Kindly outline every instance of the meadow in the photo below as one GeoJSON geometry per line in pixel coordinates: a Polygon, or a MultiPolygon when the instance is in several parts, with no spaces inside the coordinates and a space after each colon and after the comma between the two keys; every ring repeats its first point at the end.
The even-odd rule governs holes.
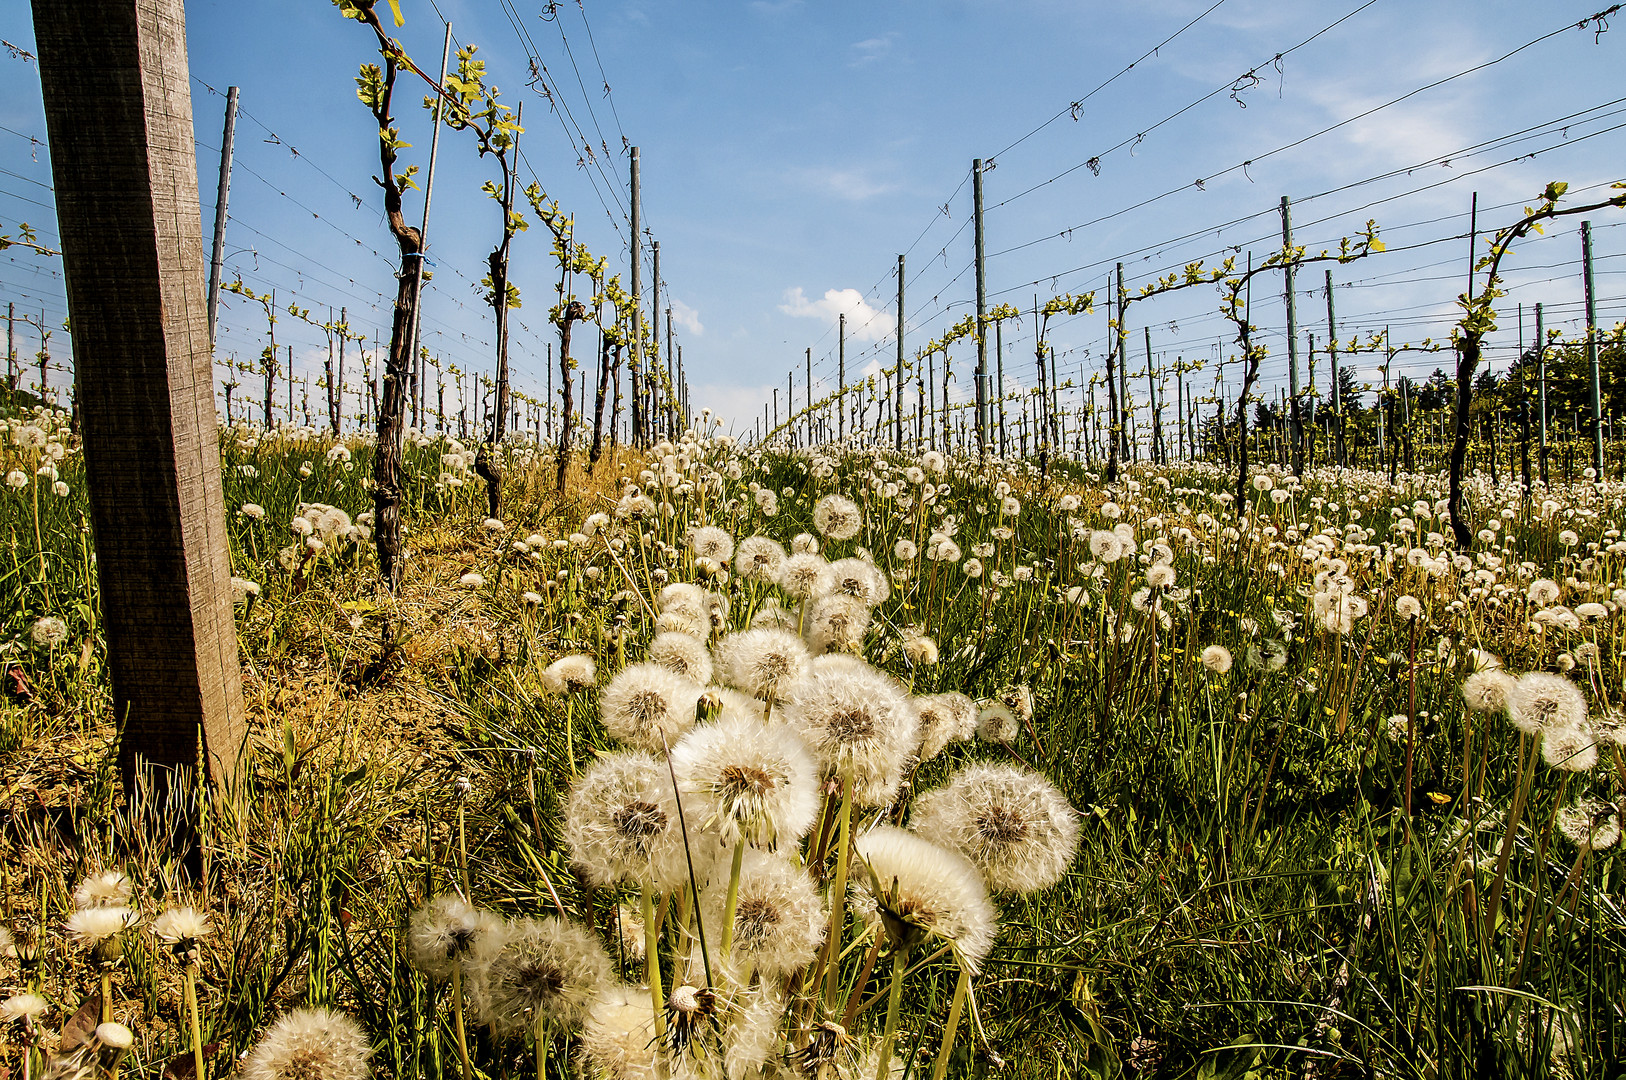
{"type": "Polygon", "coordinates": [[[251,741],[231,791],[196,784],[156,810],[120,788],[81,459],[67,414],[35,407],[3,421],[0,496],[0,1076],[90,1077],[98,1067],[147,1077],[330,1080],[507,1077],[1615,1077],[1626,1060],[1626,870],[1618,859],[1626,734],[1621,717],[1622,484],[1467,481],[1476,547],[1452,548],[1442,475],[1260,465],[1237,504],[1232,470],[1200,461],[1128,465],[1112,486],[1082,464],[833,446],[738,445],[702,415],[679,440],[611,452],[555,496],[552,452],[515,440],[504,447],[505,518],[489,519],[472,449],[442,435],[408,434],[405,581],[396,595],[380,590],[370,540],[370,444],[298,427],[222,431],[223,474],[251,741]],[[140,823],[197,821],[195,850],[140,823]]]}

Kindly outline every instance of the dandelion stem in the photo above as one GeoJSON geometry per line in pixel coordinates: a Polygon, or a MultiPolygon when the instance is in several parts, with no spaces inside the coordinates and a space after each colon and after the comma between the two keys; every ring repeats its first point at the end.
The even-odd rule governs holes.
{"type": "Polygon", "coordinates": [[[472,1070],[468,1052],[462,986],[461,964],[454,964],[451,973],[451,991],[454,1026],[463,1080],[472,1080],[472,1070]]]}
{"type": "Polygon", "coordinates": [[[1516,791],[1514,805],[1506,823],[1506,829],[1499,852],[1496,870],[1485,906],[1484,936],[1488,939],[1494,934],[1498,915],[1501,895],[1515,838],[1534,774],[1540,736],[1538,734],[1530,747],[1525,769],[1516,791]]]}
{"type": "Polygon", "coordinates": [[[892,960],[892,975],[888,1005],[879,1058],[876,1080],[887,1080],[892,1056],[904,977],[908,965],[909,947],[895,945],[892,960]]]}
{"type": "Polygon", "coordinates": [[[843,773],[843,787],[840,811],[837,871],[830,898],[831,915],[828,935],[831,960],[826,971],[825,1002],[827,1009],[833,1010],[839,984],[840,937],[844,928],[846,912],[846,895],[851,844],[851,814],[854,780],[851,769],[843,773]]]}
{"type": "Polygon", "coordinates": [[[743,858],[746,842],[743,837],[735,844],[726,896],[720,950],[725,959],[731,956],[734,928],[743,858]]]}
{"type": "Polygon", "coordinates": [[[932,1080],[943,1080],[947,1073],[948,1062],[953,1046],[962,1010],[969,986],[969,970],[961,964],[958,978],[938,1055],[933,1071],[932,1080]]]}
{"type": "Polygon", "coordinates": [[[652,1000],[654,1029],[658,1041],[665,1038],[665,999],[658,953],[659,939],[658,923],[655,919],[652,886],[650,882],[644,881],[641,891],[641,916],[644,922],[646,939],[645,973],[652,1000]]]}
{"type": "Polygon", "coordinates": [[[100,1022],[105,1023],[112,1020],[111,997],[111,971],[104,968],[100,976],[100,1022]]]}
{"type": "Polygon", "coordinates": [[[534,1046],[537,1080],[544,1080],[547,1051],[546,1020],[544,1013],[538,1008],[534,1021],[534,1046]]]}
{"type": "Polygon", "coordinates": [[[187,962],[184,972],[184,990],[185,1004],[188,1011],[188,1021],[196,1080],[206,1080],[206,1075],[202,1048],[200,1019],[196,985],[197,965],[195,961],[187,962]]]}

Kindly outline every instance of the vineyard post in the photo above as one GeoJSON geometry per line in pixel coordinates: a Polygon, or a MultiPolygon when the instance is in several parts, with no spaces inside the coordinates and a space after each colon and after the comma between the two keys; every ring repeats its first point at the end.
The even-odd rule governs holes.
{"type": "MultiPolygon", "coordinates": [[[[423,382],[424,360],[421,351],[421,304],[424,262],[427,244],[427,231],[445,99],[438,92],[435,97],[431,143],[424,190],[425,198],[420,228],[422,246],[418,254],[419,271],[414,288],[410,342],[411,372],[410,400],[412,411],[412,423],[421,429],[423,422],[425,387],[423,382]]],[[[445,87],[453,28],[448,20],[445,27],[439,87],[445,87]]]]}
{"type": "Polygon", "coordinates": [[[238,86],[229,86],[225,113],[219,173],[212,253],[207,294],[209,340],[212,346],[216,338],[217,315],[221,273],[224,253],[228,198],[233,157],[235,123],[238,106],[239,90],[238,86]]]}
{"type": "Polygon", "coordinates": [[[14,302],[8,302],[7,309],[7,391],[14,391],[17,383],[16,364],[15,333],[14,325],[15,321],[14,302]]]}
{"type": "MultiPolygon", "coordinates": [[[[1006,390],[1003,372],[1003,346],[1002,335],[1003,319],[995,322],[996,350],[995,348],[996,364],[995,376],[996,380],[997,421],[999,452],[1002,457],[1007,453],[1006,426],[1006,390]]],[[[1037,307],[1037,297],[1034,303],[1037,307]]]]}
{"type": "Polygon", "coordinates": [[[1604,450],[1599,357],[1598,349],[1591,230],[1590,220],[1583,220],[1581,226],[1583,273],[1587,337],[1585,348],[1589,374],[1595,482],[1600,485],[1604,482],[1604,450]]]}
{"type": "Polygon", "coordinates": [[[1333,423],[1335,430],[1336,453],[1333,461],[1342,468],[1346,463],[1341,382],[1338,362],[1337,335],[1331,267],[1325,269],[1325,285],[1327,308],[1328,336],[1328,351],[1332,392],[1333,423]]]}
{"type": "Polygon", "coordinates": [[[806,408],[808,433],[807,438],[807,445],[812,446],[815,441],[813,407],[813,383],[811,373],[811,347],[807,347],[805,352],[806,368],[806,380],[805,394],[807,402],[806,408]]]}
{"type": "Polygon", "coordinates": [[[1162,464],[1163,452],[1161,430],[1161,413],[1156,391],[1154,366],[1150,342],[1150,329],[1147,325],[1144,329],[1144,337],[1149,397],[1149,403],[1152,413],[1152,427],[1150,455],[1154,463],[1162,464]]]}
{"type": "Polygon", "coordinates": [[[273,400],[276,376],[275,305],[275,288],[270,291],[266,308],[268,321],[269,347],[262,355],[262,365],[264,369],[264,425],[269,430],[273,425],[273,400]]]}
{"type": "MultiPolygon", "coordinates": [[[[669,306],[665,311],[666,351],[662,382],[657,383],[657,393],[665,392],[660,412],[664,419],[665,436],[670,438],[674,435],[672,406],[673,400],[673,377],[676,349],[675,343],[672,311],[669,306]]],[[[652,284],[658,290],[659,280],[657,276],[652,284]]]]}
{"type": "Polygon", "coordinates": [[[902,253],[898,257],[897,278],[898,276],[896,349],[897,367],[894,379],[896,400],[894,412],[894,428],[895,450],[901,453],[903,442],[902,415],[903,411],[904,361],[904,332],[905,314],[904,307],[905,285],[905,257],[902,253]]]}
{"type": "MultiPolygon", "coordinates": [[[[660,317],[662,310],[660,300],[660,291],[661,281],[659,259],[659,241],[651,241],[652,261],[650,291],[651,295],[650,308],[658,334],[661,322],[660,317]]],[[[659,350],[651,356],[645,384],[649,391],[650,402],[646,403],[645,416],[652,416],[652,410],[647,406],[655,401],[657,382],[656,377],[660,372],[659,350]]],[[[670,310],[666,314],[666,344],[665,359],[668,366],[671,362],[672,340],[670,310]]]]}
{"type": "Polygon", "coordinates": [[[1177,427],[1177,459],[1183,459],[1186,455],[1186,391],[1184,386],[1183,377],[1184,368],[1183,357],[1178,355],[1175,368],[1177,383],[1177,398],[1175,411],[1177,427]]]}
{"type": "Polygon", "coordinates": [[[335,425],[335,434],[337,434],[341,417],[343,396],[343,384],[345,369],[346,341],[348,337],[347,308],[342,306],[340,312],[338,350],[338,381],[333,395],[335,403],[332,407],[332,420],[335,425]]]}
{"type": "MultiPolygon", "coordinates": [[[[1304,440],[1300,404],[1295,284],[1296,258],[1287,258],[1284,266],[1289,374],[1289,388],[1292,437],[1292,466],[1295,476],[1302,476],[1304,463],[1303,446],[1304,440]]],[[[1289,197],[1283,194],[1280,204],[1284,250],[1292,250],[1292,233],[1289,197]]]]}
{"type": "Polygon", "coordinates": [[[1544,487],[1548,482],[1548,463],[1549,455],[1546,350],[1543,313],[1543,304],[1538,302],[1535,307],[1535,330],[1538,389],[1538,458],[1540,477],[1544,487]]]}
{"type": "MultiPolygon", "coordinates": [[[[985,456],[988,448],[989,413],[988,406],[988,376],[985,326],[986,314],[985,246],[983,210],[982,158],[973,160],[972,170],[973,176],[977,362],[975,381],[977,410],[976,429],[979,456],[985,456]]],[[[947,381],[945,377],[945,396],[947,392],[947,381]]],[[[945,364],[947,364],[947,353],[945,349],[945,364]]]]}
{"type": "MultiPolygon", "coordinates": [[[[207,332],[207,293],[182,0],[136,0],[98,5],[94,13],[66,0],[34,0],[33,11],[79,393],[77,405],[97,554],[97,568],[114,718],[122,726],[118,756],[127,791],[144,763],[167,771],[151,808],[168,804],[163,790],[184,788],[168,770],[194,765],[201,751],[215,781],[230,786],[246,739],[213,384],[213,359],[207,332]]],[[[183,814],[182,830],[197,825],[183,814]]]]}
{"type": "Polygon", "coordinates": [[[839,315],[838,324],[838,392],[836,400],[837,426],[837,442],[843,441],[845,434],[845,337],[846,317],[844,312],[839,315]]]}
{"type": "Polygon", "coordinates": [[[642,350],[643,341],[641,241],[640,228],[640,150],[638,146],[630,146],[630,238],[631,288],[633,311],[632,340],[630,361],[632,446],[636,448],[645,446],[644,429],[642,350]]]}

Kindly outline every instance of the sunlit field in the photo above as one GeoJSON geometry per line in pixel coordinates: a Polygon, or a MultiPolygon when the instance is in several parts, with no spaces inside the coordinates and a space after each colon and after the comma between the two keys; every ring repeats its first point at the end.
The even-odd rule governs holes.
{"type": "Polygon", "coordinates": [[[614,449],[555,499],[552,451],[508,445],[505,518],[488,520],[471,450],[443,436],[407,438],[406,579],[397,595],[380,590],[370,538],[370,445],[297,428],[225,430],[221,444],[239,638],[252,731],[236,789],[156,812],[203,822],[195,854],[134,825],[155,811],[119,788],[81,456],[66,415],[35,408],[6,421],[0,499],[4,690],[0,701],[1,987],[0,1068],[12,1076],[88,1077],[97,1064],[145,1076],[388,1077],[1611,1076],[1625,1053],[1626,938],[1620,859],[1622,486],[1468,481],[1478,544],[1471,555],[1449,545],[1443,476],[1265,465],[1236,504],[1232,469],[1196,462],[1128,466],[1114,485],[1080,464],[855,449],[733,445],[707,421],[642,455],[614,449]]]}

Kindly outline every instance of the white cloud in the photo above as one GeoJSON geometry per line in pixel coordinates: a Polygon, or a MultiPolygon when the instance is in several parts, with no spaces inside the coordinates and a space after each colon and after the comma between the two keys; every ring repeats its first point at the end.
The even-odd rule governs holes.
{"type": "Polygon", "coordinates": [[[869,304],[858,290],[852,288],[827,290],[821,299],[808,300],[801,286],[784,291],[784,302],[779,305],[779,311],[792,316],[818,319],[827,323],[835,323],[841,314],[847,315],[847,331],[850,338],[859,341],[877,341],[887,336],[893,328],[892,318],[885,309],[878,309],[869,304]]]}
{"type": "Polygon", "coordinates": [[[852,57],[848,65],[855,67],[877,62],[889,53],[896,35],[892,32],[883,35],[866,39],[850,45],[852,57]]]}
{"type": "Polygon", "coordinates": [[[670,302],[671,317],[675,325],[688,331],[697,337],[703,335],[704,327],[700,320],[696,310],[679,300],[672,298],[670,302]]]}
{"type": "Polygon", "coordinates": [[[856,202],[865,200],[897,190],[899,183],[875,178],[868,169],[860,168],[846,169],[830,167],[817,167],[792,170],[788,178],[795,183],[844,200],[856,202]]]}
{"type": "Polygon", "coordinates": [[[722,419],[724,432],[732,431],[738,435],[752,430],[763,414],[763,405],[768,403],[771,423],[771,406],[775,389],[779,389],[781,420],[784,415],[784,388],[769,385],[755,386],[728,384],[702,384],[691,386],[691,401],[696,411],[702,408],[710,408],[714,415],[722,419]]]}

